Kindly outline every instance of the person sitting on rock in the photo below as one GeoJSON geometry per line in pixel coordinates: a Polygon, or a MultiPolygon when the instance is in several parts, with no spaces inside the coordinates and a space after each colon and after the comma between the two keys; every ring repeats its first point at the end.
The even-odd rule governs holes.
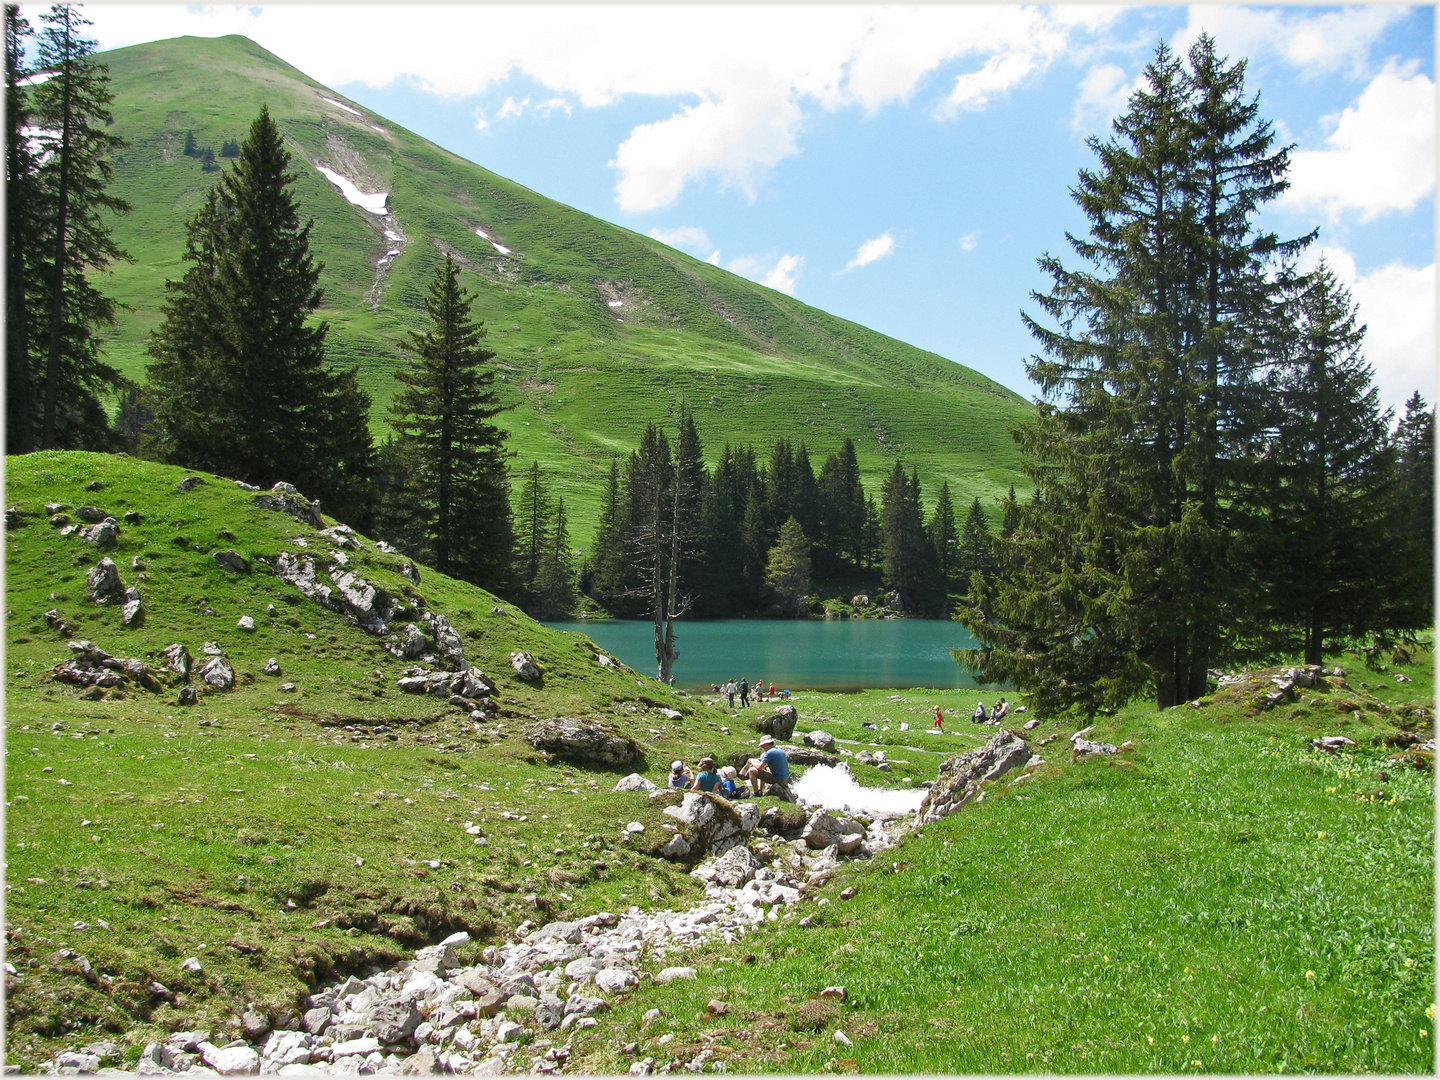
{"type": "Polygon", "coordinates": [[[706,756],[698,762],[698,772],[687,790],[706,792],[714,792],[721,779],[715,767],[716,763],[712,757],[706,756]]]}
{"type": "Polygon", "coordinates": [[[694,778],[685,767],[682,761],[677,760],[672,763],[668,787],[673,790],[685,790],[692,784],[694,778]]]}
{"type": "Polygon", "coordinates": [[[744,797],[749,793],[741,790],[737,782],[738,773],[735,767],[727,766],[720,769],[720,781],[715,791],[726,799],[734,799],[744,797]]]}
{"type": "Polygon", "coordinates": [[[768,786],[768,792],[785,801],[793,801],[788,785],[790,777],[788,758],[784,750],[776,745],[774,737],[766,734],[760,741],[761,757],[747,771],[747,776],[757,796],[765,794],[768,786]]]}

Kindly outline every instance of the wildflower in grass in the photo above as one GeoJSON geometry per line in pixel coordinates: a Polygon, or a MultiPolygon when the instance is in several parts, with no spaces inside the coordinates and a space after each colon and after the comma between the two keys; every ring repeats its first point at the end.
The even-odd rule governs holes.
{"type": "Polygon", "coordinates": [[[1316,977],[1316,973],[1312,970],[1307,970],[1304,977],[1308,980],[1312,980],[1316,977]]]}
{"type": "Polygon", "coordinates": [[[1193,1068],[1203,1068],[1203,1062],[1199,1060],[1194,1060],[1190,1063],[1193,1068]]]}
{"type": "Polygon", "coordinates": [[[1317,839],[1322,840],[1326,839],[1328,834],[1324,831],[1322,831],[1317,834],[1317,839]]]}
{"type": "Polygon", "coordinates": [[[1189,1035],[1187,1034],[1181,1036],[1183,1044],[1188,1044],[1191,1040],[1189,1035]]]}
{"type": "MultiPolygon", "coordinates": [[[[1403,966],[1407,969],[1414,967],[1414,958],[1406,958],[1403,966]]],[[[1433,1011],[1433,1005],[1432,1008],[1433,1011]]]]}
{"type": "Polygon", "coordinates": [[[1218,1044],[1218,1034],[1212,1036],[1212,1044],[1218,1044]]]}
{"type": "Polygon", "coordinates": [[[1435,1004],[1432,1002],[1427,1008],[1425,1014],[1427,1018],[1432,1020],[1435,1018],[1436,1010],[1435,1004]]]}
{"type": "MultiPolygon", "coordinates": [[[[1155,1038],[1149,1035],[1148,1040],[1149,1045],[1153,1046],[1155,1043],[1155,1038]]],[[[1433,1006],[1432,1009],[1433,1011],[1433,1006]]]]}

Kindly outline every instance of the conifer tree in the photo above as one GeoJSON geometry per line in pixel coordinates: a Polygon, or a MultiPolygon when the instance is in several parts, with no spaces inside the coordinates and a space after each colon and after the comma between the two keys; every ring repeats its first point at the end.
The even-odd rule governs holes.
{"type": "Polygon", "coordinates": [[[41,257],[38,247],[38,207],[37,162],[24,132],[30,125],[29,99],[20,81],[25,77],[24,52],[32,30],[16,4],[5,5],[6,191],[6,282],[5,305],[6,345],[6,452],[12,454],[27,453],[35,448],[36,402],[32,375],[30,298],[41,257]]]}
{"type": "Polygon", "coordinates": [[[532,586],[532,592],[535,598],[534,617],[549,620],[563,620],[573,616],[576,600],[573,561],[574,553],[571,549],[564,501],[563,497],[557,499],[548,541],[540,559],[532,586]]]}
{"type": "Polygon", "coordinates": [[[838,453],[831,454],[824,463],[818,480],[819,522],[821,545],[829,558],[837,561],[848,560],[859,566],[873,566],[874,559],[866,554],[865,532],[867,519],[867,506],[854,443],[847,437],[838,453]]]}
{"type": "Polygon", "coordinates": [[[119,372],[101,359],[100,329],[115,323],[116,303],[92,284],[91,275],[129,257],[113,240],[110,219],[131,209],[126,201],[106,191],[113,174],[110,156],[126,144],[105,129],[111,120],[108,67],[93,60],[96,44],[82,35],[88,23],[71,4],[57,4],[41,17],[44,25],[37,39],[38,69],[52,75],[33,89],[30,109],[37,132],[35,186],[18,194],[32,196],[16,224],[35,231],[19,243],[40,256],[19,269],[30,292],[26,324],[31,338],[30,355],[44,360],[29,381],[41,390],[39,447],[103,449],[107,442],[107,419],[101,395],[119,391],[126,382],[119,372]]]}
{"type": "Polygon", "coordinates": [[[1390,628],[1412,632],[1432,626],[1434,621],[1434,411],[1416,391],[1407,401],[1393,441],[1396,457],[1396,473],[1394,486],[1395,520],[1394,557],[1398,565],[1397,592],[1388,605],[1390,611],[1387,623],[1390,628]]]}
{"type": "MultiPolygon", "coordinates": [[[[169,460],[265,486],[287,479],[344,519],[361,520],[373,500],[374,448],[368,430],[369,397],[359,388],[356,371],[334,372],[325,365],[326,325],[307,322],[321,303],[320,270],[307,249],[312,222],[301,227],[283,137],[263,107],[232,166],[225,171],[188,227],[185,260],[193,264],[181,280],[169,283],[163,324],[152,340],[150,377],[156,400],[156,426],[162,453],[169,460]]],[[[468,300],[462,304],[457,293],[449,298],[448,323],[415,338],[412,346],[420,350],[420,369],[401,379],[414,378],[415,405],[400,408],[416,418],[416,439],[440,457],[423,457],[418,482],[435,499],[444,478],[447,514],[451,508],[452,407],[462,399],[466,408],[490,409],[491,405],[468,399],[478,375],[431,376],[427,370],[470,370],[461,358],[484,333],[468,322],[468,300]],[[457,349],[450,361],[431,352],[457,349]]],[[[486,472],[485,491],[453,492],[504,516],[495,526],[508,545],[508,510],[502,485],[486,472]]],[[[498,448],[498,435],[487,425],[477,438],[498,448]]],[[[439,299],[433,284],[425,305],[435,319],[439,299]]],[[[465,556],[491,566],[495,559],[476,550],[465,556]]],[[[446,557],[452,566],[470,565],[451,549],[446,557]]],[[[447,550],[455,545],[454,530],[446,526],[447,550]]],[[[487,529],[484,544],[493,544],[494,533],[487,529]]],[[[486,569],[486,581],[504,574],[486,569]]]]}
{"type": "Polygon", "coordinates": [[[1399,594],[1405,560],[1396,558],[1391,527],[1393,455],[1388,439],[1388,417],[1382,417],[1369,366],[1360,353],[1364,333],[1348,293],[1323,260],[1295,302],[1292,352],[1274,375],[1276,433],[1266,459],[1265,485],[1255,494],[1265,505],[1269,524],[1261,544],[1263,554],[1259,593],[1264,597],[1263,623],[1275,652],[1302,651],[1307,664],[1320,664],[1338,637],[1351,637],[1386,628],[1388,598],[1399,594]]]}
{"type": "Polygon", "coordinates": [[[447,256],[431,279],[424,306],[431,324],[424,332],[410,332],[411,367],[395,374],[405,388],[392,401],[392,419],[414,471],[412,484],[427,512],[427,533],[438,569],[496,592],[508,591],[512,522],[503,445],[507,435],[490,422],[501,410],[494,388],[493,352],[484,347],[485,328],[471,318],[472,295],[459,284],[459,267],[447,256]]]}
{"type": "Polygon", "coordinates": [[[924,528],[919,478],[913,471],[908,477],[898,459],[882,489],[882,507],[881,511],[883,554],[882,582],[898,595],[902,610],[929,614],[937,607],[935,558],[930,539],[924,528]]]}
{"type": "Polygon", "coordinates": [[[1007,540],[1012,537],[1019,524],[1020,517],[1014,484],[1011,483],[1008,494],[1003,504],[1003,509],[1001,537],[1007,540]]]}
{"type": "Polygon", "coordinates": [[[1024,316],[1044,353],[1028,366],[1047,400],[1036,421],[1016,435],[1028,460],[1026,471],[1046,497],[1025,510],[1011,545],[1025,534],[1027,549],[1001,561],[1001,576],[1025,575],[995,588],[993,619],[972,607],[964,621],[985,647],[965,655],[984,680],[1012,679],[1051,708],[1097,708],[1124,702],[1148,684],[1162,709],[1205,693],[1208,669],[1242,647],[1251,595],[1237,543],[1251,526],[1247,501],[1236,497],[1263,404],[1253,376],[1265,364],[1283,275],[1274,271],[1310,237],[1284,242],[1255,226],[1258,209],[1284,191],[1288,156],[1243,90],[1244,61],[1228,66],[1203,34],[1183,62],[1162,44],[1109,141],[1090,140],[1100,167],[1082,171],[1074,197],[1089,221],[1088,235],[1068,238],[1086,267],[1077,271],[1048,254],[1039,261],[1054,286],[1033,296],[1054,327],[1024,316]]]}
{"type": "Polygon", "coordinates": [[[935,552],[937,571],[940,591],[947,593],[955,587],[961,570],[960,561],[960,537],[956,524],[953,502],[947,482],[943,482],[928,528],[930,543],[935,552]]]}
{"type": "Polygon", "coordinates": [[[628,519],[618,460],[612,459],[602,502],[600,516],[588,559],[589,574],[591,581],[591,595],[612,605],[620,598],[626,587],[626,574],[628,563],[626,548],[626,534],[628,519]]]}
{"type": "Polygon", "coordinates": [[[960,553],[957,561],[961,581],[967,585],[978,572],[987,582],[993,578],[995,571],[995,560],[992,552],[991,537],[978,496],[970,507],[960,540],[960,553]]]}
{"type": "Polygon", "coordinates": [[[810,545],[797,519],[793,515],[787,518],[780,531],[776,544],[769,550],[766,571],[766,583],[780,599],[781,603],[797,617],[804,614],[807,600],[811,592],[812,565],[809,551],[810,545]]]}
{"type": "Polygon", "coordinates": [[[523,591],[527,593],[534,589],[542,557],[551,547],[551,523],[552,511],[550,497],[537,460],[527,472],[514,507],[514,523],[516,576],[523,591]]]}

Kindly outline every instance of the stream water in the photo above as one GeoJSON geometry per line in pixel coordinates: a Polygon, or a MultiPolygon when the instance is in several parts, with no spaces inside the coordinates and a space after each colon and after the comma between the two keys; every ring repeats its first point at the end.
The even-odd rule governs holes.
{"type": "MultiPolygon", "coordinates": [[[[773,682],[777,689],[843,692],[867,688],[957,688],[977,685],[954,661],[950,650],[974,646],[974,639],[964,627],[951,620],[681,620],[675,626],[679,656],[673,668],[677,688],[703,691],[732,677],[773,682]]],[[[546,624],[557,630],[586,633],[598,645],[644,675],[655,674],[654,624],[636,620],[591,620],[546,624]]]]}

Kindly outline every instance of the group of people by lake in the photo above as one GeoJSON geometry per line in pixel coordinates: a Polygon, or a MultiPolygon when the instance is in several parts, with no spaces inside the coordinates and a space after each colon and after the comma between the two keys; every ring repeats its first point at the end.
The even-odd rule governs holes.
{"type": "Polygon", "coordinates": [[[730,708],[734,709],[736,696],[740,698],[741,708],[748,707],[753,702],[763,702],[780,698],[789,698],[790,692],[787,688],[777,692],[775,684],[771,682],[767,689],[763,679],[757,679],[753,684],[747,679],[742,677],[738,679],[733,677],[723,684],[711,684],[712,692],[726,697],[730,708]]]}
{"type": "Polygon", "coordinates": [[[788,758],[783,748],[777,746],[773,736],[766,735],[759,742],[760,756],[747,759],[743,771],[732,766],[717,767],[714,757],[707,756],[700,759],[693,775],[682,760],[672,761],[668,785],[673,790],[709,792],[730,799],[758,796],[768,793],[792,801],[788,786],[790,775],[788,758]]]}

